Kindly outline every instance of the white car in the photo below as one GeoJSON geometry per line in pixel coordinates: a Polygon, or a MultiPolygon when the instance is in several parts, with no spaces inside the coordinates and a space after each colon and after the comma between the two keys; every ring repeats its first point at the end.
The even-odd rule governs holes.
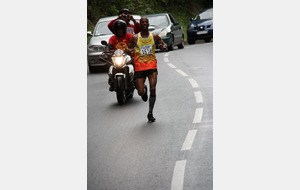
{"type": "MultiPolygon", "coordinates": [[[[90,40],[87,47],[87,60],[90,73],[92,73],[96,72],[98,68],[105,69],[106,71],[109,67],[106,62],[99,60],[99,55],[101,55],[104,50],[104,46],[101,43],[102,40],[108,41],[113,34],[112,33],[107,26],[110,21],[115,19],[118,17],[116,16],[111,16],[109,17],[101,18],[97,23],[95,27],[94,32],[88,31],[87,34],[91,36],[90,40]]],[[[141,17],[141,16],[137,15],[133,15],[134,19],[138,21],[138,23],[141,17]]],[[[134,23],[131,20],[132,24],[134,23]]]]}

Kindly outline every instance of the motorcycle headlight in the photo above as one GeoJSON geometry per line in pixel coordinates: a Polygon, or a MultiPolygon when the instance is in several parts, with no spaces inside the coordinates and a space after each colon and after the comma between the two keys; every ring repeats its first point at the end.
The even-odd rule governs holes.
{"type": "Polygon", "coordinates": [[[112,60],[115,66],[120,67],[122,67],[124,64],[125,60],[123,56],[115,56],[111,58],[113,59],[112,60]]]}

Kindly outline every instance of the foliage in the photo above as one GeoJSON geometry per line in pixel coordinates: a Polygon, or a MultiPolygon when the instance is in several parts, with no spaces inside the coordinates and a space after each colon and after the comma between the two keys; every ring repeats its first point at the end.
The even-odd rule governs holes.
{"type": "Polygon", "coordinates": [[[112,16],[117,15],[120,9],[124,8],[128,8],[134,14],[143,15],[156,13],[169,12],[180,22],[183,27],[185,34],[186,32],[186,28],[189,22],[190,18],[194,17],[200,10],[204,8],[213,7],[213,0],[154,0],[150,1],[142,0],[137,1],[131,0],[109,0],[111,1],[103,0],[87,0],[87,30],[92,32],[97,22],[101,17],[112,16]]]}

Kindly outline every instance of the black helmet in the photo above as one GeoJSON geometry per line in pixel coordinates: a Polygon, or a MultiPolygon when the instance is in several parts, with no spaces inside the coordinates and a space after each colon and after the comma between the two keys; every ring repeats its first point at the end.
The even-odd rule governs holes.
{"type": "Polygon", "coordinates": [[[119,15],[126,12],[130,14],[132,13],[128,10],[130,9],[124,8],[123,9],[119,11],[119,15]]]}
{"type": "Polygon", "coordinates": [[[115,35],[118,35],[116,36],[121,37],[126,34],[126,30],[127,26],[126,22],[120,19],[119,19],[115,21],[113,25],[115,33],[115,35]],[[119,36],[117,31],[119,30],[123,30],[123,35],[119,36]]]}

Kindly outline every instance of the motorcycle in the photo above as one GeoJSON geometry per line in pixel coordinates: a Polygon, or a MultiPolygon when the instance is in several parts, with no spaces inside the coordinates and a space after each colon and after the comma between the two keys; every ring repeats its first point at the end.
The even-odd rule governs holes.
{"type": "MultiPolygon", "coordinates": [[[[114,51],[103,52],[100,56],[99,58],[104,61],[109,63],[111,65],[109,69],[108,74],[113,85],[111,91],[115,91],[118,103],[120,105],[124,104],[127,100],[132,98],[133,96],[134,91],[135,87],[134,82],[134,69],[132,64],[133,60],[132,59],[129,55],[125,54],[123,50],[119,49],[118,49],[114,51]]],[[[107,42],[103,40],[101,43],[102,45],[107,46],[107,42]]]]}

